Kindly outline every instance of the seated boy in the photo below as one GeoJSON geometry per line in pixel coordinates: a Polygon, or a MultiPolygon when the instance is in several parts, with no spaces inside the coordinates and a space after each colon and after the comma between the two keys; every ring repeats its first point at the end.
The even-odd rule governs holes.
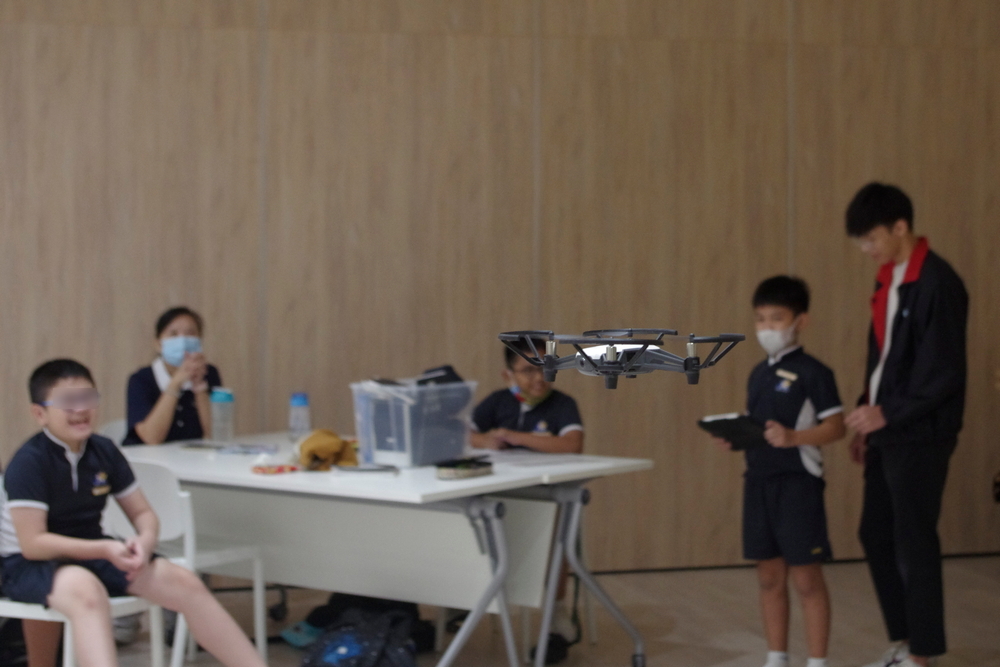
{"type": "MultiPolygon", "coordinates": [[[[575,400],[569,396],[552,388],[552,384],[545,381],[541,368],[535,366],[505,346],[505,367],[500,374],[509,387],[494,392],[485,398],[475,409],[472,416],[471,444],[476,448],[501,449],[519,447],[550,453],[581,453],[583,448],[583,426],[575,400]]],[[[532,353],[526,342],[522,340],[514,345],[531,357],[532,353]]],[[[544,341],[535,341],[537,350],[544,350],[544,341]]]]}
{"type": "Polygon", "coordinates": [[[138,485],[126,459],[110,440],[92,433],[99,397],[88,368],[75,361],[60,358],[37,367],[29,381],[31,413],[43,430],[23,444],[9,464],[4,479],[8,498],[0,522],[0,554],[3,558],[4,591],[11,599],[46,605],[64,614],[72,622],[75,653],[80,667],[105,667],[117,665],[108,597],[133,594],[185,615],[195,639],[223,664],[232,667],[263,667],[263,662],[245,635],[193,572],[153,555],[159,529],[157,518],[138,485]],[[135,528],[137,535],[124,543],[102,536],[100,518],[109,495],[114,497],[135,528]]]}
{"type": "Polygon", "coordinates": [[[801,602],[809,654],[808,667],[826,667],[830,619],[829,597],[820,564],[831,557],[823,500],[822,457],[818,447],[840,439],[845,433],[842,407],[832,371],[801,348],[796,339],[808,322],[809,292],[804,280],[778,275],[761,282],[753,296],[758,341],[769,356],[752,370],[748,384],[747,406],[749,417],[763,426],[766,444],[746,450],[743,520],[743,557],[757,561],[760,601],[769,651],[765,667],[785,667],[788,663],[789,598],[787,580],[790,575],[801,602]]]}
{"type": "MultiPolygon", "coordinates": [[[[584,431],[577,404],[573,398],[555,389],[545,380],[541,369],[533,365],[506,346],[504,352],[505,367],[500,374],[509,387],[495,391],[484,399],[473,411],[471,441],[473,447],[491,449],[524,448],[546,453],[581,453],[583,449],[584,431]]],[[[564,605],[567,573],[565,564],[561,572],[556,605],[546,657],[546,664],[553,664],[565,658],[569,645],[573,643],[578,633],[564,605]]],[[[527,343],[521,340],[514,345],[529,356],[533,354],[527,343]]],[[[535,340],[536,350],[544,350],[544,341],[535,340]]]]}

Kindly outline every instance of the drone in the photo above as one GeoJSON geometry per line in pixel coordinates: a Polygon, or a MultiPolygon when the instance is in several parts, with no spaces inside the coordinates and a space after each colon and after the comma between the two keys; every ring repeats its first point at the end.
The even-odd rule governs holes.
{"type": "Polygon", "coordinates": [[[690,334],[686,339],[686,358],[662,349],[666,337],[679,337],[677,330],[661,329],[608,329],[587,331],[580,336],[558,335],[551,331],[537,330],[502,332],[498,337],[505,345],[535,367],[540,367],[547,382],[554,382],[559,370],[575,369],[586,375],[604,377],[606,389],[616,389],[621,375],[629,379],[658,370],[666,370],[685,373],[688,384],[698,384],[701,370],[715,365],[738,343],[745,340],[744,334],[721,334],[717,336],[697,336],[690,334]],[[556,352],[559,344],[572,346],[576,351],[574,355],[560,357],[556,352]],[[715,344],[704,360],[697,356],[696,345],[715,344]],[[519,341],[535,355],[529,356],[515,345],[519,341]],[[545,341],[544,351],[537,349],[535,341],[545,341]]]}

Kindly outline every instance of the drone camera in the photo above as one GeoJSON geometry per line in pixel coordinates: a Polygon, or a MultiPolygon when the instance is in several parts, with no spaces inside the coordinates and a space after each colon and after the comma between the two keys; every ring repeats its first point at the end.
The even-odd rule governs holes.
{"type": "Polygon", "coordinates": [[[604,378],[605,384],[606,389],[616,389],[618,384],[618,375],[606,375],[604,378]]]}

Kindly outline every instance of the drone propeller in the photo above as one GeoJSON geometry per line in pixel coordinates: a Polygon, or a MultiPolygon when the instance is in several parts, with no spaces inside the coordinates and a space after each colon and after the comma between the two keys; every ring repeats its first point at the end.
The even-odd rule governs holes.
{"type": "Polygon", "coordinates": [[[701,370],[715,365],[738,343],[746,339],[743,334],[721,334],[717,336],[688,336],[686,343],[687,357],[682,357],[663,349],[664,337],[678,337],[677,331],[666,329],[608,329],[587,331],[581,336],[558,335],[549,330],[532,330],[501,333],[498,338],[508,347],[533,366],[541,367],[546,381],[553,382],[558,371],[574,367],[583,374],[605,377],[606,388],[616,389],[620,374],[630,378],[657,370],[668,370],[685,373],[689,384],[698,384],[701,370]],[[697,355],[696,345],[705,343],[715,343],[703,362],[697,355]],[[573,346],[576,355],[559,357],[556,349],[560,344],[573,346]],[[539,351],[536,341],[545,341],[545,353],[539,351]],[[529,356],[525,351],[526,346],[534,356],[529,356]]]}

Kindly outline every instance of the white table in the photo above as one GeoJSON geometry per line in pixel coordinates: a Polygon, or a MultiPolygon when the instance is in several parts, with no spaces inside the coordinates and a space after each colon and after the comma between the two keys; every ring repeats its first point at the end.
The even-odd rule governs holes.
{"type": "Polygon", "coordinates": [[[124,449],[130,459],[162,463],[172,469],[191,493],[199,532],[255,543],[261,548],[266,576],[270,582],[473,610],[438,664],[442,667],[450,666],[485,611],[500,613],[511,666],[516,665],[517,655],[506,604],[544,609],[538,660],[543,659],[556,582],[545,588],[546,569],[557,571],[564,551],[582,580],[637,639],[637,653],[641,653],[641,638],[574,557],[575,551],[564,546],[575,543],[581,509],[587,498],[581,484],[593,478],[648,469],[653,463],[645,459],[524,453],[497,454],[492,475],[464,480],[437,480],[434,467],[405,469],[394,472],[298,472],[270,475],[252,473],[252,466],[290,462],[293,448],[284,433],[238,438],[241,443],[277,445],[277,454],[237,454],[176,444],[124,449]],[[552,537],[558,514],[558,523],[554,548],[552,537]]]}

